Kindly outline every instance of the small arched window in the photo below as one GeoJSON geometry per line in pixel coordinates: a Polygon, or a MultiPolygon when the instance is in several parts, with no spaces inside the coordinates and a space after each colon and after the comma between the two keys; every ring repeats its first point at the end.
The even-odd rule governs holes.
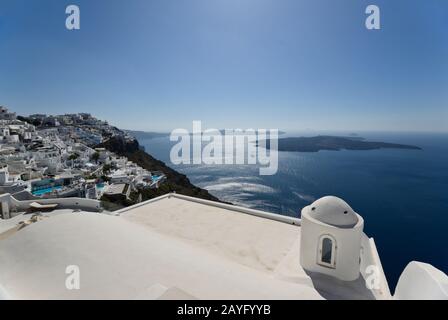
{"type": "Polygon", "coordinates": [[[328,235],[324,235],[320,237],[319,244],[317,262],[320,265],[331,268],[335,268],[336,266],[336,241],[332,236],[328,235]]]}

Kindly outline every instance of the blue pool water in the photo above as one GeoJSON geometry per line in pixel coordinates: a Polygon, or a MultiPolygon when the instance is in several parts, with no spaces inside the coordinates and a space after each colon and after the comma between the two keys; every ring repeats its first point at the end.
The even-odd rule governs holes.
{"type": "MultiPolygon", "coordinates": [[[[301,208],[324,195],[336,195],[347,201],[365,220],[365,231],[369,236],[374,237],[391,289],[394,289],[399,276],[408,262],[414,260],[427,262],[448,273],[448,251],[443,241],[448,229],[448,134],[400,133],[358,133],[371,141],[396,142],[420,146],[424,150],[409,150],[389,149],[365,151],[322,151],[315,153],[279,152],[279,172],[273,176],[259,176],[258,166],[244,165],[171,165],[169,158],[170,149],[174,142],[170,142],[168,137],[139,141],[151,154],[189,177],[192,183],[208,190],[221,199],[236,204],[286,215],[299,217],[301,208]]],[[[305,134],[296,133],[290,136],[300,136],[305,134]]],[[[341,136],[349,133],[336,133],[341,136]]]]}
{"type": "Polygon", "coordinates": [[[56,187],[51,187],[43,189],[33,191],[32,194],[36,196],[40,196],[45,194],[53,192],[55,190],[61,190],[62,188],[62,186],[54,186],[56,187]]]}

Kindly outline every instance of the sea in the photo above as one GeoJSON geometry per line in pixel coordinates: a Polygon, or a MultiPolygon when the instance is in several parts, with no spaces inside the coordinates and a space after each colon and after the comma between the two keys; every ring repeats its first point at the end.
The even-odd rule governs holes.
{"type": "Polygon", "coordinates": [[[342,198],[365,219],[365,234],[374,238],[392,293],[401,273],[408,263],[413,260],[429,263],[448,274],[448,247],[444,241],[448,234],[448,133],[338,132],[289,132],[281,137],[294,136],[309,136],[321,134],[331,134],[341,136],[356,135],[370,141],[375,141],[406,144],[419,146],[423,150],[385,149],[362,151],[320,151],[315,153],[293,152],[279,152],[277,174],[270,176],[260,176],[258,165],[173,165],[170,160],[170,149],[176,142],[170,141],[169,137],[146,139],[140,138],[139,142],[148,153],[180,172],[186,174],[192,183],[207,190],[220,199],[238,205],[290,216],[299,217],[302,208],[323,196],[332,195],[342,198]]]}

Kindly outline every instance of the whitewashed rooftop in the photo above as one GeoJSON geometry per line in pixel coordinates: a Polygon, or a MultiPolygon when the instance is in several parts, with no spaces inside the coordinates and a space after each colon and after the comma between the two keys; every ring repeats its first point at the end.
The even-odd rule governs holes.
{"type": "Polygon", "coordinates": [[[94,213],[65,213],[51,216],[28,226],[0,240],[0,295],[11,298],[30,299],[273,299],[373,298],[366,290],[362,280],[351,283],[342,283],[321,277],[312,278],[301,268],[299,259],[300,241],[300,227],[292,224],[298,220],[231,206],[222,206],[181,196],[172,195],[163,197],[122,210],[116,216],[94,213]],[[70,265],[77,265],[80,269],[80,290],[67,290],[65,284],[67,276],[65,268],[70,265]]]}

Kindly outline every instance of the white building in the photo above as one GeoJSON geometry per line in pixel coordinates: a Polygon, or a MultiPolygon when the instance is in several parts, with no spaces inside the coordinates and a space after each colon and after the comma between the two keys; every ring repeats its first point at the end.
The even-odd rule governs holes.
{"type": "Polygon", "coordinates": [[[20,178],[20,174],[10,174],[8,165],[5,165],[0,168],[0,186],[8,186],[21,185],[25,185],[25,184],[20,178]]]}
{"type": "Polygon", "coordinates": [[[20,141],[20,139],[19,135],[15,134],[13,134],[6,136],[6,138],[7,142],[12,144],[17,143],[21,142],[20,141]]]}
{"type": "Polygon", "coordinates": [[[0,120],[12,120],[16,119],[16,113],[12,112],[9,112],[7,108],[2,106],[0,106],[0,120]]]}
{"type": "Polygon", "coordinates": [[[363,218],[359,215],[343,200],[332,196],[327,196],[316,201],[312,204],[302,209],[301,222],[302,227],[301,238],[301,264],[305,270],[329,275],[344,281],[355,281],[360,275],[360,259],[361,245],[364,223],[363,218]]]}
{"type": "Polygon", "coordinates": [[[9,178],[9,171],[7,166],[3,166],[0,170],[0,185],[7,185],[11,183],[10,179],[9,178]]]}
{"type": "MultiPolygon", "coordinates": [[[[326,198],[319,200],[304,212],[302,220],[295,218],[174,194],[169,194],[109,214],[60,212],[20,230],[6,219],[7,226],[0,224],[0,286],[4,298],[21,299],[281,299],[385,299],[448,298],[448,276],[431,266],[413,261],[403,273],[394,296],[390,293],[373,240],[362,233],[362,219],[340,199],[326,198]],[[80,267],[82,277],[80,290],[66,290],[66,266],[74,263],[80,267]],[[319,259],[322,235],[331,235],[331,254],[319,259]],[[364,269],[370,265],[377,271],[378,286],[371,287],[364,269]],[[340,209],[348,210],[347,216],[340,216],[340,209]],[[321,262],[332,271],[324,273],[321,262]],[[354,263],[358,270],[358,278],[353,280],[355,271],[354,263]],[[347,243],[349,237],[354,244],[347,243]],[[348,233],[340,233],[343,228],[348,233]]],[[[26,216],[16,216],[12,219],[26,219],[26,216]]],[[[55,199],[48,199],[47,204],[55,199]]]]}
{"type": "Polygon", "coordinates": [[[3,127],[0,127],[0,137],[2,137],[2,139],[3,139],[10,135],[10,132],[9,127],[5,126],[1,126],[3,127]]]}

